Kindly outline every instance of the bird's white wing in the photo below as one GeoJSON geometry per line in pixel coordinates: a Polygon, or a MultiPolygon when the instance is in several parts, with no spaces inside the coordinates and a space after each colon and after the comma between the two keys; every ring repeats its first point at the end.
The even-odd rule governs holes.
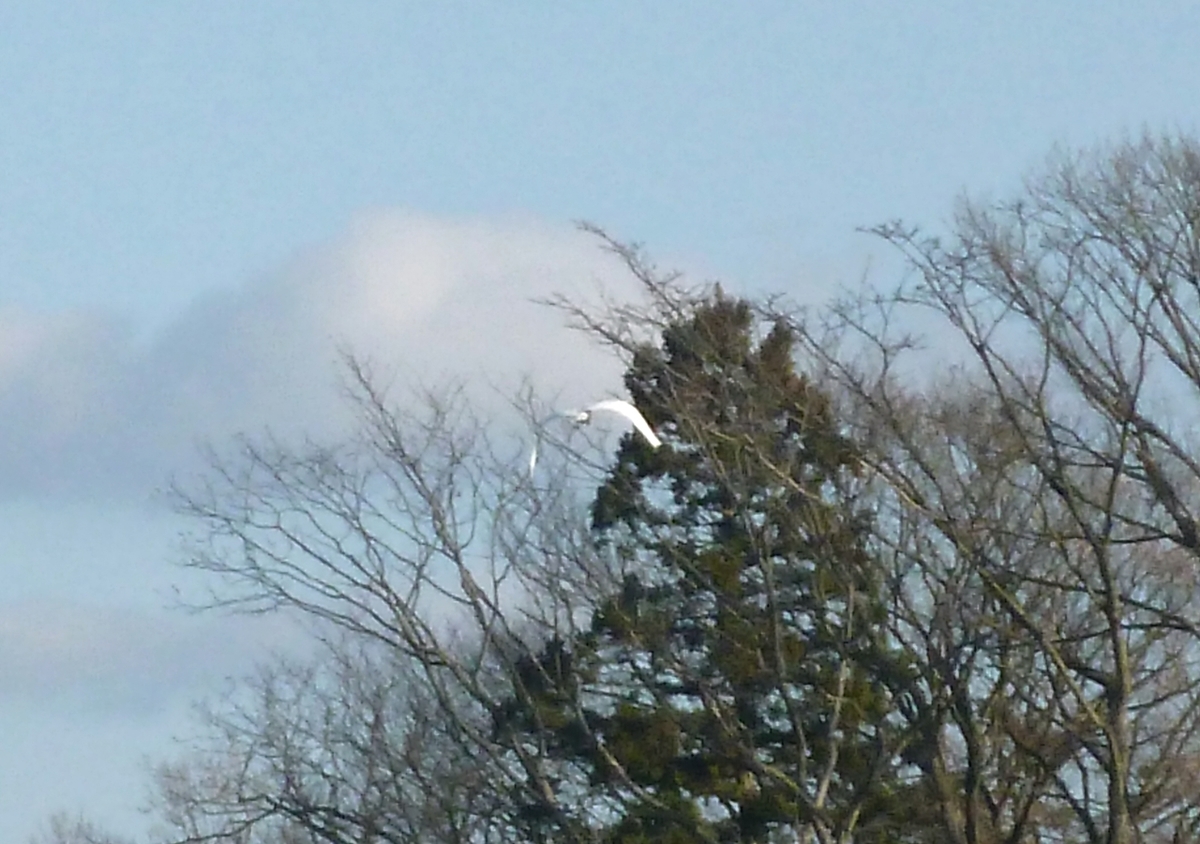
{"type": "Polygon", "coordinates": [[[587,408],[587,413],[599,411],[607,411],[616,413],[629,420],[640,434],[644,437],[651,447],[656,449],[662,445],[662,441],[650,426],[638,409],[628,401],[620,399],[607,399],[596,403],[587,408]]]}

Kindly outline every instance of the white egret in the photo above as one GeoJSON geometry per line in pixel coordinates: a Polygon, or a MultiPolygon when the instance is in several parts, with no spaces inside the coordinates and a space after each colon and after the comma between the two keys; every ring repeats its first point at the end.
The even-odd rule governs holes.
{"type": "Polygon", "coordinates": [[[573,416],[573,420],[578,424],[586,424],[590,422],[593,414],[598,411],[606,411],[616,413],[630,421],[653,449],[660,448],[662,442],[637,408],[630,402],[620,399],[607,399],[596,403],[581,411],[576,412],[573,416]]]}
{"type": "MultiPolygon", "coordinates": [[[[663,443],[641,413],[631,402],[620,399],[607,399],[595,403],[581,410],[555,414],[555,416],[569,419],[578,425],[591,423],[593,414],[597,412],[610,412],[618,414],[628,420],[653,449],[659,448],[663,443]]],[[[529,459],[529,471],[532,476],[535,469],[538,457],[538,444],[535,440],[529,459]]]]}

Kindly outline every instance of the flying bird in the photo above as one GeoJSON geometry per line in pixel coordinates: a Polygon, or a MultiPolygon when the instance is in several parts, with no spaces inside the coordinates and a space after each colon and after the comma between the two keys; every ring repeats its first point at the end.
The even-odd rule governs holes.
{"type": "MultiPolygon", "coordinates": [[[[620,399],[607,399],[595,403],[582,410],[554,414],[558,417],[569,419],[578,425],[591,423],[593,414],[597,412],[612,412],[626,418],[653,449],[659,448],[663,443],[638,409],[628,401],[620,399]]],[[[532,476],[535,469],[538,457],[538,443],[535,442],[529,458],[529,471],[532,476]]]]}
{"type": "Polygon", "coordinates": [[[607,399],[596,403],[583,410],[576,412],[572,418],[578,424],[586,424],[590,422],[593,414],[598,411],[606,411],[616,413],[624,417],[632,423],[637,431],[641,434],[652,448],[656,449],[661,446],[662,442],[637,408],[630,402],[620,399],[607,399]]]}

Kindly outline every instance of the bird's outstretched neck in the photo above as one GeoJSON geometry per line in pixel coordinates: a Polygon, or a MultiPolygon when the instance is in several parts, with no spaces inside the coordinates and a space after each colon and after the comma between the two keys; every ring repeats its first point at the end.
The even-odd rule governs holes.
{"type": "MultiPolygon", "coordinates": [[[[590,423],[595,412],[604,411],[615,413],[627,419],[653,449],[659,448],[663,443],[638,409],[631,402],[620,399],[607,399],[595,403],[585,409],[557,414],[561,418],[568,418],[578,426],[590,423]]],[[[529,473],[534,473],[538,456],[536,442],[529,459],[529,473]]]]}
{"type": "Polygon", "coordinates": [[[595,403],[579,413],[576,417],[576,421],[582,424],[590,421],[592,414],[597,411],[608,411],[622,416],[632,423],[636,429],[653,449],[660,448],[662,442],[641,413],[631,402],[621,399],[607,399],[595,403]]]}

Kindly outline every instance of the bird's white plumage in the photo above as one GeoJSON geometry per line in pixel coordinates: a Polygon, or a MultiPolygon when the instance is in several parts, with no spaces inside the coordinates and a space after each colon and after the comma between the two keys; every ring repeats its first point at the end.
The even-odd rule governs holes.
{"type": "MultiPolygon", "coordinates": [[[[595,412],[610,412],[618,414],[628,420],[653,449],[658,449],[663,443],[638,409],[628,401],[620,399],[607,399],[595,403],[582,410],[556,414],[560,418],[565,417],[577,424],[588,424],[595,412]]],[[[538,443],[535,442],[529,457],[529,474],[534,473],[538,458],[538,443]]]]}
{"type": "Polygon", "coordinates": [[[585,423],[589,422],[593,413],[599,411],[604,411],[616,413],[624,417],[632,423],[637,431],[643,436],[651,447],[656,449],[661,446],[662,442],[641,413],[632,403],[621,399],[605,399],[590,406],[576,415],[575,421],[579,423],[585,423]]]}

